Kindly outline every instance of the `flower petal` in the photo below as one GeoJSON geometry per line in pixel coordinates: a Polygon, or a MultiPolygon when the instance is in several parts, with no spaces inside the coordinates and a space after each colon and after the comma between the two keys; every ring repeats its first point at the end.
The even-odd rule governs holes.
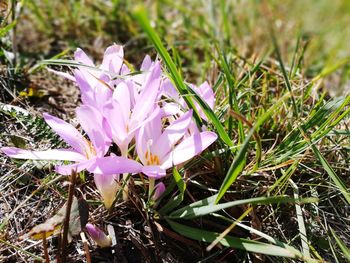
{"type": "Polygon", "coordinates": [[[158,179],[163,177],[166,176],[166,169],[163,168],[159,166],[144,166],[142,169],[142,173],[143,173],[147,176],[151,178],[158,179]]]}
{"type": "Polygon", "coordinates": [[[49,68],[47,68],[48,71],[57,75],[68,79],[74,82],[75,82],[75,80],[74,76],[73,76],[70,74],[66,72],[57,71],[49,68]]]}
{"type": "Polygon", "coordinates": [[[26,150],[18,148],[12,147],[4,147],[0,150],[8,156],[12,158],[21,159],[44,160],[52,160],[75,161],[81,161],[85,159],[85,157],[81,154],[75,151],[63,149],[55,149],[43,151],[36,151],[26,150]]]}
{"type": "Polygon", "coordinates": [[[178,102],[180,98],[180,94],[179,93],[176,89],[172,83],[169,79],[166,79],[162,82],[161,89],[164,96],[168,97],[176,102],[178,102]]]}
{"type": "Polygon", "coordinates": [[[131,117],[131,123],[130,121],[131,126],[137,126],[132,123],[134,122],[138,123],[145,119],[151,112],[154,108],[156,103],[155,102],[157,95],[158,95],[161,78],[161,68],[159,63],[156,63],[148,79],[145,84],[144,88],[138,98],[131,117]]]}
{"type": "Polygon", "coordinates": [[[161,166],[163,169],[167,169],[173,166],[187,161],[199,154],[214,142],[217,138],[216,133],[207,131],[208,132],[203,132],[195,134],[187,138],[183,141],[171,152],[165,157],[165,162],[163,162],[161,166]]]}
{"type": "Polygon", "coordinates": [[[198,94],[202,97],[212,110],[214,108],[215,98],[214,93],[212,88],[208,83],[206,80],[205,82],[200,85],[196,90],[198,94]]]}
{"type": "Polygon", "coordinates": [[[105,204],[106,209],[109,209],[112,205],[115,199],[116,194],[119,188],[119,186],[115,179],[114,175],[98,174],[94,174],[94,178],[95,184],[103,200],[104,206],[105,204]]]}
{"type": "Polygon", "coordinates": [[[80,90],[82,102],[87,105],[94,106],[95,106],[94,96],[94,92],[93,89],[90,84],[86,79],[84,74],[83,74],[82,70],[74,70],[74,76],[77,84],[80,90]]]}
{"type": "Polygon", "coordinates": [[[64,175],[71,175],[73,171],[76,171],[78,173],[84,170],[89,168],[95,161],[95,159],[93,159],[86,161],[72,164],[68,165],[59,165],[55,166],[55,170],[57,174],[58,173],[64,175]]]}
{"type": "Polygon", "coordinates": [[[104,132],[102,126],[103,128],[103,118],[101,114],[95,108],[85,105],[77,107],[76,112],[79,122],[84,130],[88,135],[96,151],[96,155],[100,157],[104,156],[108,149],[110,142],[107,136],[104,132]]]}
{"type": "Polygon", "coordinates": [[[162,117],[166,117],[178,114],[182,115],[183,113],[180,107],[177,103],[165,102],[166,103],[162,103],[162,117]]]}
{"type": "Polygon", "coordinates": [[[149,55],[146,55],[143,60],[142,64],[140,68],[141,71],[145,71],[150,69],[153,64],[153,63],[149,55]]]}
{"type": "Polygon", "coordinates": [[[192,118],[192,109],[184,114],[178,119],[176,120],[165,129],[162,134],[153,144],[151,150],[152,153],[158,155],[159,159],[162,160],[165,155],[169,153],[173,148],[176,143],[184,136],[191,122],[192,118]]]}
{"type": "Polygon", "coordinates": [[[87,223],[85,227],[91,238],[95,241],[97,245],[101,247],[101,248],[110,247],[112,244],[110,237],[105,234],[102,230],[95,226],[89,223],[87,223]]]}
{"type": "Polygon", "coordinates": [[[166,188],[164,184],[164,183],[161,182],[157,184],[154,189],[153,199],[155,200],[159,199],[164,192],[166,188]]]}
{"type": "Polygon", "coordinates": [[[131,108],[130,101],[130,92],[129,88],[124,81],[118,84],[113,93],[113,99],[119,103],[121,112],[116,115],[115,118],[123,117],[125,123],[128,123],[130,116],[130,106],[131,108]]]}
{"type": "Polygon", "coordinates": [[[75,61],[79,62],[85,65],[94,66],[94,63],[92,61],[86,54],[82,49],[78,48],[77,49],[74,53],[74,57],[75,61]]]}
{"type": "Polygon", "coordinates": [[[123,59],[124,55],[123,46],[114,44],[112,46],[108,47],[105,51],[102,63],[103,64],[99,67],[102,69],[118,75],[120,74],[121,68],[123,64],[123,59]]]}
{"type": "Polygon", "coordinates": [[[111,128],[106,130],[108,133],[110,130],[112,140],[117,144],[119,148],[124,149],[125,145],[129,143],[128,139],[127,128],[127,124],[121,113],[122,111],[121,107],[117,101],[112,100],[107,104],[103,107],[103,114],[105,118],[104,125],[104,126],[108,126],[111,128]]]}
{"type": "Polygon", "coordinates": [[[135,138],[136,144],[136,150],[139,158],[141,162],[145,165],[146,165],[147,161],[145,157],[145,154],[148,149],[148,145],[147,144],[148,138],[146,138],[145,126],[141,126],[141,128],[137,131],[136,136],[136,140],[135,138]]]}
{"type": "Polygon", "coordinates": [[[91,173],[110,175],[125,173],[136,173],[141,171],[143,166],[139,163],[133,160],[127,158],[116,156],[107,156],[109,157],[98,158],[94,164],[90,167],[88,169],[91,173]]]}
{"type": "Polygon", "coordinates": [[[50,127],[68,144],[77,151],[82,154],[84,154],[85,148],[87,146],[86,142],[84,138],[79,132],[79,131],[70,124],[62,120],[47,113],[43,114],[45,120],[50,127]]]}

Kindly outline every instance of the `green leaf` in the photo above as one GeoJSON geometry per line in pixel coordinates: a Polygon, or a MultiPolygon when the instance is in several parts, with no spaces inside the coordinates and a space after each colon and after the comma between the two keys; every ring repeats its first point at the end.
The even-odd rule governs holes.
{"type": "Polygon", "coordinates": [[[186,187],[186,185],[182,177],[175,166],[174,165],[173,172],[173,176],[176,183],[180,191],[180,194],[171,199],[170,201],[159,210],[160,215],[164,215],[175,208],[181,204],[184,198],[184,194],[186,187]]]}
{"type": "Polygon", "coordinates": [[[173,168],[173,176],[177,185],[179,189],[181,194],[184,194],[186,187],[186,185],[182,177],[175,166],[173,168]]]}
{"type": "Polygon", "coordinates": [[[246,204],[262,205],[267,204],[277,203],[300,202],[307,203],[312,202],[316,202],[319,200],[316,198],[296,199],[286,196],[264,197],[259,197],[233,201],[220,204],[214,204],[210,201],[216,200],[214,199],[218,196],[214,195],[214,196],[199,201],[177,210],[171,213],[167,218],[175,219],[179,218],[184,219],[190,219],[203,216],[212,213],[235,206],[246,204]]]}
{"type": "MultiPolygon", "coordinates": [[[[229,236],[225,236],[219,241],[223,246],[230,247],[250,252],[274,256],[284,257],[297,259],[306,261],[307,262],[318,262],[317,260],[305,257],[301,252],[293,248],[289,247],[282,247],[278,246],[257,241],[250,240],[246,239],[229,236]]],[[[169,224],[175,231],[184,236],[195,240],[202,241],[207,243],[211,243],[221,234],[218,233],[190,227],[180,224],[170,220],[166,220],[169,224]]]]}

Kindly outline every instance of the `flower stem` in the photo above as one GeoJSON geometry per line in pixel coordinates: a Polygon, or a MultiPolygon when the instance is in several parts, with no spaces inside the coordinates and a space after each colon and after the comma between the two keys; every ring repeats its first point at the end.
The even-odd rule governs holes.
{"type": "MultiPolygon", "coordinates": [[[[128,173],[124,173],[122,177],[125,182],[123,192],[123,201],[128,201],[129,183],[128,177],[128,173]]],[[[121,153],[122,157],[123,157],[127,158],[128,152],[128,146],[127,146],[123,149],[121,149],[121,153]]]]}
{"type": "Polygon", "coordinates": [[[155,179],[153,178],[149,178],[149,192],[148,196],[149,200],[151,199],[152,195],[155,185],[155,179]]]}

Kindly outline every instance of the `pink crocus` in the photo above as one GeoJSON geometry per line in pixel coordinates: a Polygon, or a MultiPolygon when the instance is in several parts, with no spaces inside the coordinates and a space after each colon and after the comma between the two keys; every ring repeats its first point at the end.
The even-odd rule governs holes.
{"type": "Polygon", "coordinates": [[[104,106],[107,101],[111,98],[114,86],[116,86],[126,74],[130,73],[129,69],[124,63],[124,54],[123,47],[120,45],[113,44],[106,49],[104,55],[102,63],[100,66],[96,66],[94,63],[82,49],[78,48],[74,54],[74,61],[82,65],[73,71],[74,75],[63,72],[56,71],[50,69],[50,71],[75,82],[81,90],[81,98],[84,105],[88,105],[100,109],[104,106]]]}
{"type": "MultiPolygon", "coordinates": [[[[77,108],[77,116],[80,123],[84,130],[88,135],[90,140],[88,140],[75,128],[73,126],[58,118],[45,113],[43,115],[46,122],[71,148],[67,149],[55,149],[43,151],[34,151],[11,147],[5,147],[1,148],[2,152],[3,152],[10,157],[20,159],[47,160],[61,160],[74,162],[73,164],[67,165],[57,165],[55,168],[57,173],[65,175],[70,175],[73,169],[79,172],[83,170],[88,169],[93,165],[97,173],[96,162],[99,158],[104,156],[108,149],[110,142],[102,131],[102,116],[93,108],[85,105],[77,108]]],[[[117,173],[122,173],[126,171],[131,172],[135,170],[139,171],[139,164],[132,160],[126,158],[114,156],[113,159],[114,163],[118,168],[113,170],[117,173]]]]}
{"type": "Polygon", "coordinates": [[[86,224],[86,229],[90,236],[96,243],[96,244],[102,248],[106,247],[110,247],[112,245],[111,238],[104,233],[101,229],[94,225],[89,223],[86,224]]]}
{"type": "Polygon", "coordinates": [[[192,110],[190,110],[172,123],[162,131],[162,121],[160,115],[141,127],[136,136],[136,149],[143,166],[141,171],[150,178],[157,179],[164,177],[167,169],[187,161],[199,154],[209,146],[217,139],[217,135],[213,132],[206,131],[194,134],[184,139],[184,137],[192,120],[192,110]]]}
{"type": "Polygon", "coordinates": [[[92,106],[100,110],[107,102],[111,98],[113,91],[113,87],[117,85],[121,81],[118,77],[121,75],[129,73],[129,69],[123,64],[124,51],[122,46],[114,44],[106,49],[102,63],[99,67],[96,67],[91,59],[81,49],[77,49],[74,56],[76,62],[78,62],[85,66],[89,66],[91,68],[84,67],[80,67],[74,71],[74,78],[81,91],[81,97],[83,104],[92,106]]]}
{"type": "Polygon", "coordinates": [[[134,86],[137,85],[132,81],[124,82],[120,82],[113,92],[113,98],[103,107],[103,114],[105,118],[104,126],[106,130],[109,130],[111,139],[116,143],[122,152],[122,156],[126,156],[129,144],[137,130],[142,125],[157,115],[159,109],[156,103],[156,99],[159,92],[161,77],[161,68],[159,62],[154,65],[154,66],[147,80],[143,85],[141,93],[138,95],[134,105],[132,102],[132,91],[136,90],[134,86]]]}

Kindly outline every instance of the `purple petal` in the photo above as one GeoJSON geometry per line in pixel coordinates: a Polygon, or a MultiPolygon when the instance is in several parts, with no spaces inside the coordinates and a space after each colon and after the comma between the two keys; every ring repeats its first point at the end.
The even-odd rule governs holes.
{"type": "Polygon", "coordinates": [[[149,55],[146,55],[144,59],[140,68],[141,71],[145,71],[150,69],[153,64],[153,63],[149,55]]]}
{"type": "Polygon", "coordinates": [[[59,165],[55,166],[55,170],[57,174],[58,173],[64,175],[71,175],[73,171],[76,171],[78,173],[84,170],[89,168],[95,161],[96,160],[93,159],[86,161],[72,164],[68,165],[59,165]]]}
{"type": "Polygon", "coordinates": [[[131,119],[131,125],[134,126],[132,123],[133,121],[140,122],[146,118],[151,112],[154,108],[156,103],[155,102],[157,95],[158,95],[161,77],[161,68],[159,63],[156,63],[145,85],[145,86],[140,95],[137,99],[136,105],[135,105],[131,119]]]}
{"type": "MultiPolygon", "coordinates": [[[[97,156],[102,157],[107,152],[110,142],[107,136],[104,132],[102,127],[103,121],[102,115],[94,108],[86,105],[84,105],[77,108],[76,112],[79,122],[84,130],[88,135],[94,147],[97,156]]],[[[88,152],[91,149],[87,149],[88,152]]]]}
{"type": "Polygon", "coordinates": [[[85,65],[94,66],[94,63],[92,61],[86,54],[82,49],[78,48],[77,49],[74,53],[74,55],[75,61],[79,62],[85,65]]]}
{"type": "Polygon", "coordinates": [[[60,119],[56,117],[52,116],[47,113],[43,114],[45,120],[50,127],[68,144],[77,151],[82,154],[84,154],[87,144],[84,138],[79,132],[78,130],[71,125],[60,119]]]}
{"type": "Polygon", "coordinates": [[[183,113],[183,112],[178,104],[174,103],[170,103],[166,102],[164,103],[162,103],[162,117],[166,117],[178,114],[182,115],[183,113]]]}
{"type": "Polygon", "coordinates": [[[127,127],[127,123],[125,119],[123,117],[121,113],[122,111],[121,107],[118,102],[117,102],[113,100],[112,101],[105,105],[103,109],[103,114],[105,118],[105,121],[104,126],[108,125],[110,128],[110,132],[108,128],[107,131],[111,133],[111,137],[116,144],[117,144],[119,148],[124,148],[126,144],[128,144],[129,143],[128,138],[127,127]]]}
{"type": "Polygon", "coordinates": [[[125,173],[137,173],[141,171],[143,166],[139,163],[133,160],[127,158],[116,156],[110,156],[108,157],[98,158],[94,164],[90,167],[88,169],[91,173],[110,175],[125,173]]]}
{"type": "Polygon", "coordinates": [[[95,107],[100,110],[101,110],[106,103],[111,100],[111,99],[113,92],[109,86],[106,82],[96,77],[97,81],[95,85],[94,92],[95,107]]]}
{"type": "Polygon", "coordinates": [[[57,75],[68,79],[74,82],[76,81],[74,77],[74,76],[71,75],[71,74],[64,72],[58,71],[48,68],[47,69],[48,71],[57,75]]]}
{"type": "Polygon", "coordinates": [[[166,176],[166,169],[163,168],[159,166],[144,166],[142,169],[142,173],[143,173],[147,176],[151,178],[158,179],[163,177],[166,176]]]}
{"type": "Polygon", "coordinates": [[[96,243],[96,244],[102,248],[106,247],[110,247],[112,245],[111,240],[102,230],[95,226],[89,223],[87,223],[85,227],[90,236],[96,243]]]}
{"type": "Polygon", "coordinates": [[[165,129],[162,134],[153,144],[151,149],[152,153],[158,155],[159,159],[162,160],[166,154],[167,154],[173,149],[175,144],[185,135],[191,122],[192,116],[192,109],[184,114],[178,119],[176,120],[165,129]]]}
{"type": "Polygon", "coordinates": [[[114,44],[106,49],[104,55],[102,64],[100,68],[104,70],[108,71],[117,75],[119,75],[123,64],[123,59],[124,55],[123,46],[114,44]]]}
{"type": "Polygon", "coordinates": [[[147,140],[145,132],[145,128],[144,126],[140,126],[142,127],[137,131],[136,136],[136,140],[135,138],[136,144],[136,150],[139,158],[141,162],[142,162],[145,166],[147,161],[145,158],[145,154],[148,149],[147,140]]]}
{"type": "Polygon", "coordinates": [[[130,92],[129,88],[124,81],[118,84],[113,93],[113,99],[119,103],[121,112],[118,113],[115,117],[115,118],[119,118],[121,117],[123,118],[125,123],[128,123],[130,116],[130,106],[131,108],[130,101],[130,92]]]}
{"type": "Polygon", "coordinates": [[[168,97],[176,102],[178,102],[180,98],[180,94],[179,93],[176,89],[172,83],[169,79],[165,79],[162,84],[161,87],[162,92],[164,96],[168,97]]]}
{"type": "Polygon", "coordinates": [[[197,89],[197,93],[202,97],[212,110],[214,108],[215,98],[214,93],[212,88],[208,83],[206,80],[205,82],[200,85],[197,89]]]}
{"type": "Polygon", "coordinates": [[[164,183],[161,182],[157,184],[154,189],[153,199],[156,200],[160,198],[160,197],[164,192],[166,188],[164,184],[164,183]]]}
{"type": "Polygon", "coordinates": [[[173,166],[187,161],[199,154],[209,146],[217,139],[217,135],[213,132],[206,131],[208,132],[202,132],[191,136],[187,138],[183,141],[171,152],[164,158],[165,160],[160,167],[167,169],[173,166]]]}
{"type": "Polygon", "coordinates": [[[75,161],[80,161],[85,160],[85,156],[75,151],[63,149],[55,149],[43,151],[36,151],[26,150],[18,148],[12,147],[4,147],[0,150],[7,155],[12,158],[21,159],[44,160],[52,160],[75,161]]]}
{"type": "Polygon", "coordinates": [[[152,138],[157,138],[160,136],[161,130],[161,122],[162,112],[161,108],[157,105],[155,108],[147,118],[141,122],[137,123],[137,125],[135,126],[130,127],[130,129],[129,133],[132,133],[136,131],[142,126],[146,126],[147,132],[151,134],[152,134],[152,138]]]}
{"type": "Polygon", "coordinates": [[[95,106],[94,93],[93,89],[87,81],[82,71],[80,70],[74,70],[74,76],[77,84],[80,89],[82,102],[87,105],[94,106],[95,106]]]}

